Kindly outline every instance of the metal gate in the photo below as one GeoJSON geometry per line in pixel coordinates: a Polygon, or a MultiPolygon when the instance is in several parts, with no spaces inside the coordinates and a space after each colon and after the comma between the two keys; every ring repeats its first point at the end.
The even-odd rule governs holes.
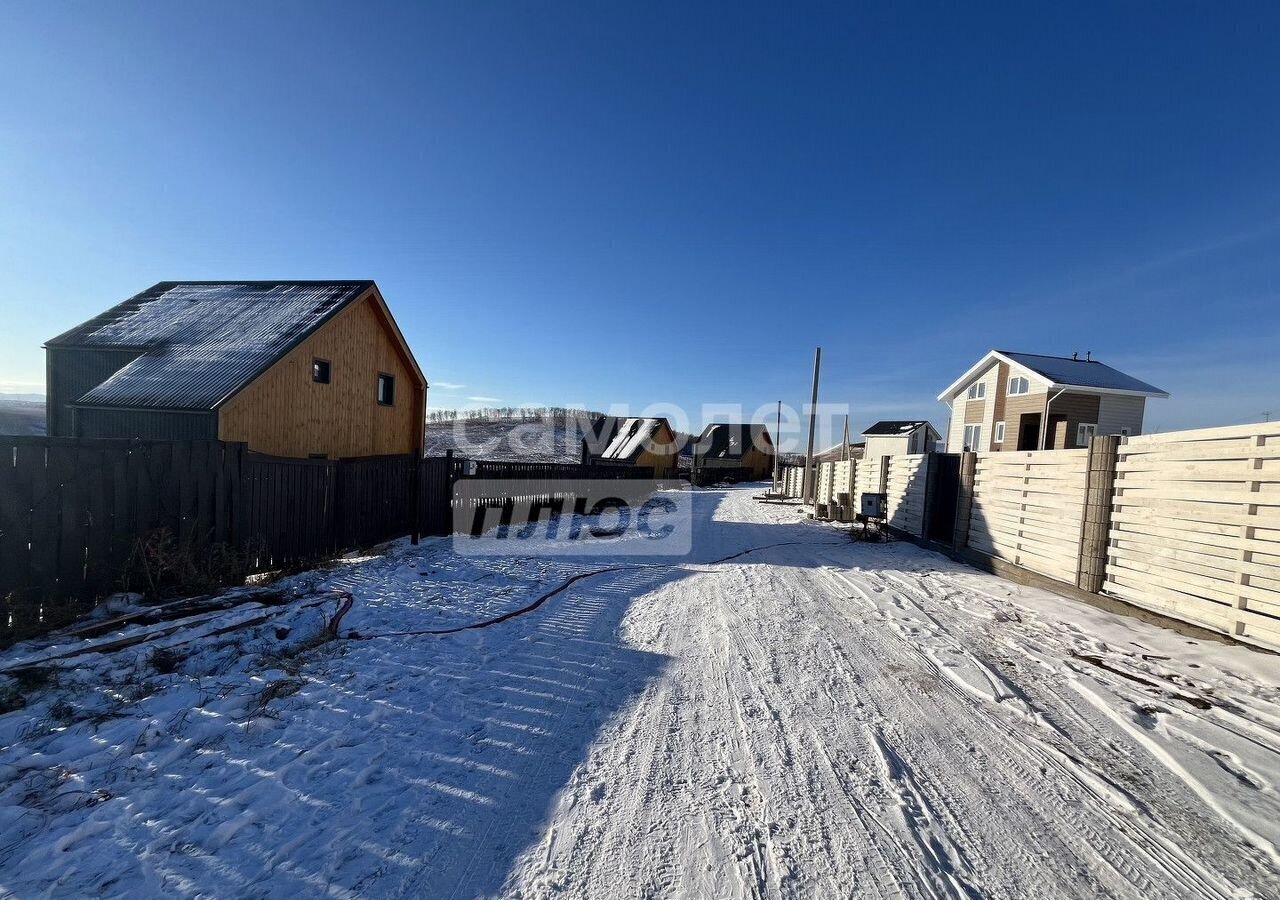
{"type": "Polygon", "coordinates": [[[953,541],[959,484],[961,454],[932,453],[929,464],[927,488],[928,503],[926,533],[927,540],[949,543],[953,541]]]}

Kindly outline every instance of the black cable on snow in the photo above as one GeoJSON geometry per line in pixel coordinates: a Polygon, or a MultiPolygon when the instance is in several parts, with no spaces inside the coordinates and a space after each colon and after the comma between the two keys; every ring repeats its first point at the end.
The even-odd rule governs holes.
{"type": "MultiPolygon", "coordinates": [[[[367,640],[388,637],[440,636],[491,627],[535,611],[548,600],[564,591],[575,583],[584,579],[614,572],[658,568],[683,568],[685,564],[637,564],[633,565],[618,565],[575,574],[522,608],[510,611],[495,618],[442,629],[428,629],[393,632],[383,632],[367,635],[352,633],[348,637],[353,640],[367,640]]],[[[723,558],[696,565],[718,565],[751,553],[773,548],[800,544],[813,545],[807,541],[787,541],[746,549],[723,558]]],[[[819,545],[837,545],[833,542],[819,542],[819,545]]]]}

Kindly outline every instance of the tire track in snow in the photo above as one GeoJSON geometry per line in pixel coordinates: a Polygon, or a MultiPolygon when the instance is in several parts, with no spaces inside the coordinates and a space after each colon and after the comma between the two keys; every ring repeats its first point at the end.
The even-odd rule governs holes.
{"type": "MultiPolygon", "coordinates": [[[[1111,824],[1106,835],[1119,835],[1127,845],[1186,886],[1197,886],[1198,896],[1224,897],[1233,896],[1234,890],[1190,857],[1161,829],[1152,830],[1145,800],[1140,801],[1093,765],[1086,764],[1077,753],[1064,749],[1066,735],[1060,728],[1050,725],[1052,732],[1037,734],[1034,730],[1021,733],[1030,740],[1010,741],[1005,738],[1006,723],[993,717],[991,709],[985,709],[981,694],[957,689],[956,697],[972,705],[971,714],[980,718],[988,718],[992,741],[1001,744],[1005,765],[1018,757],[1023,758],[1019,770],[1028,775],[1037,769],[1043,772],[1050,769],[1077,783],[1084,792],[1098,799],[1093,811],[1111,824]]],[[[901,576],[889,573],[871,573],[871,580],[895,585],[934,628],[933,634],[924,636],[946,641],[950,640],[942,623],[919,608],[918,600],[929,594],[901,576]]],[[[1127,858],[1113,853],[1111,862],[1120,875],[1141,885],[1150,884],[1152,891],[1158,886],[1139,873],[1127,858]]],[[[932,661],[931,655],[917,644],[922,635],[896,629],[895,634],[903,650],[932,661]]],[[[1091,821],[1081,819],[1077,824],[1095,836],[1091,843],[1101,851],[1115,842],[1094,828],[1091,821]]],[[[1103,730],[1091,724],[1090,742],[1105,743],[1109,740],[1103,730]]],[[[964,647],[953,645],[955,652],[972,656],[964,647]]],[[[985,705],[995,707],[997,698],[989,698],[985,705]]],[[[1059,692],[1054,695],[1057,702],[1063,702],[1063,695],[1059,692]]],[[[1168,806],[1175,809],[1177,801],[1169,801],[1168,806]]],[[[988,672],[991,668],[978,660],[988,672]]]]}

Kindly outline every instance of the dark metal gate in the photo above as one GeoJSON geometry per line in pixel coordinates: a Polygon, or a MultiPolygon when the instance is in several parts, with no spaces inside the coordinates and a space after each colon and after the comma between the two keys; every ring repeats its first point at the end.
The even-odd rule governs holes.
{"type": "Polygon", "coordinates": [[[926,529],[926,539],[947,543],[953,541],[959,487],[960,465],[960,454],[933,453],[930,461],[927,487],[928,505],[926,529]]]}

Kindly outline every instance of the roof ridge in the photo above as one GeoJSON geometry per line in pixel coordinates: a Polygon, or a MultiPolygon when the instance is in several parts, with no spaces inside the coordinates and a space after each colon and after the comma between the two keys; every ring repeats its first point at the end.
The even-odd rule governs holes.
{"type": "Polygon", "coordinates": [[[1084,362],[1104,364],[1099,359],[1093,358],[1078,358],[1078,356],[1070,357],[1049,354],[1035,353],[1025,351],[997,350],[996,352],[1006,355],[1023,356],[1027,356],[1046,359],[1054,359],[1064,361],[1086,363],[1084,362]]]}

